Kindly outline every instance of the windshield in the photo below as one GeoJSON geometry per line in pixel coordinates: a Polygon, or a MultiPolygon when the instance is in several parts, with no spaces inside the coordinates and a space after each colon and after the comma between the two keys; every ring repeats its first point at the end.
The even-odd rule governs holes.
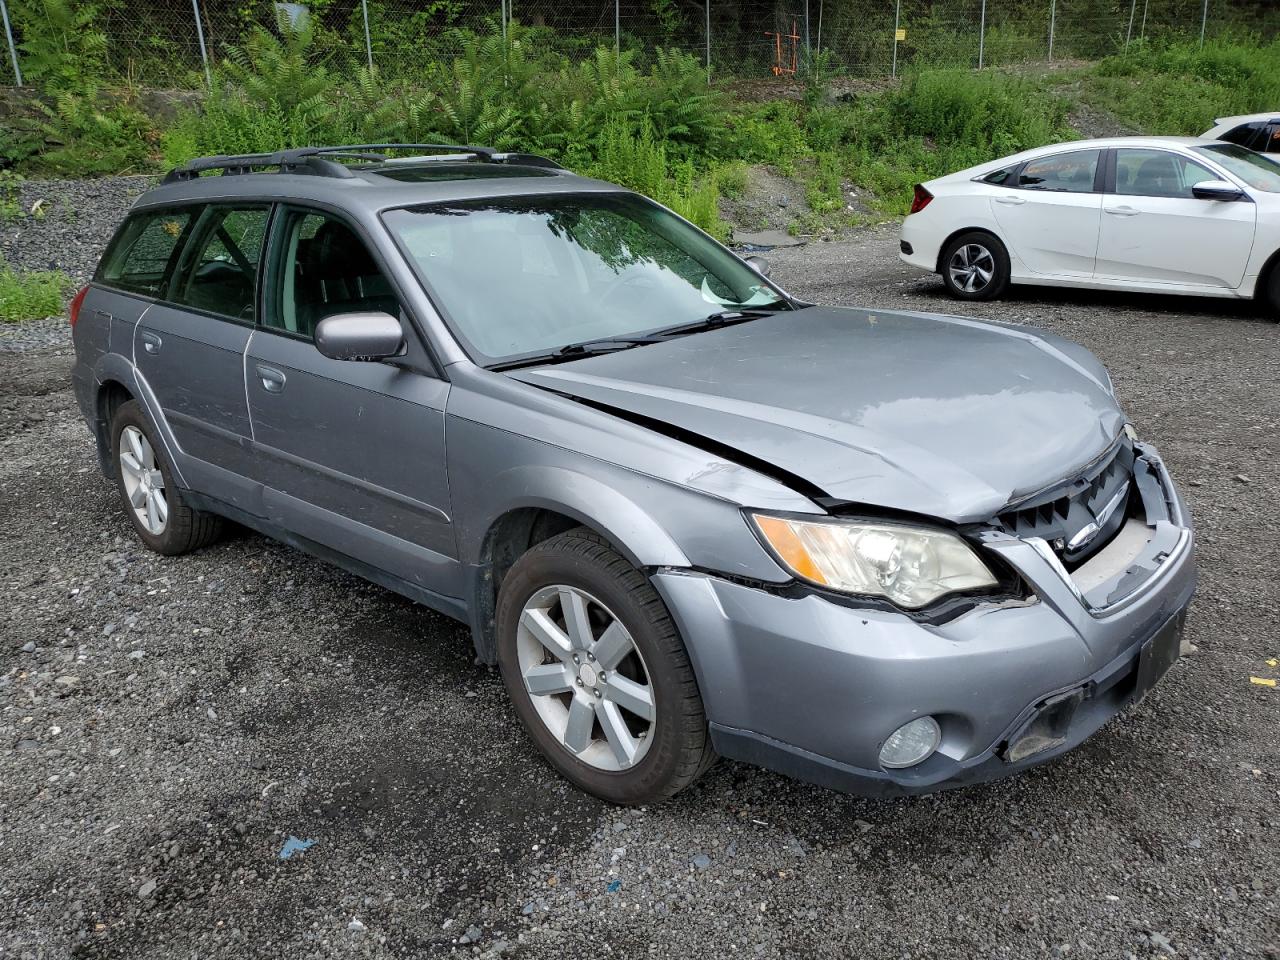
{"type": "Polygon", "coordinates": [[[618,337],[634,337],[734,309],[781,307],[787,302],[754,271],[713,240],[664,209],[635,194],[611,193],[461,201],[388,211],[383,218],[452,327],[478,362],[491,364],[554,351],[573,344],[618,337]]]}
{"type": "Polygon", "coordinates": [[[1194,147],[1195,150],[1208,156],[1252,188],[1268,192],[1280,192],[1280,165],[1253,151],[1234,144],[1224,143],[1194,147]]]}

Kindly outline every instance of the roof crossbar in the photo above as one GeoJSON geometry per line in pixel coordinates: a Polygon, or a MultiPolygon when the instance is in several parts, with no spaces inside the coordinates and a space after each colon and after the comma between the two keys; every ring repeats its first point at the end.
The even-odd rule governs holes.
{"type": "Polygon", "coordinates": [[[192,180],[207,171],[221,170],[223,175],[236,175],[250,173],[263,168],[277,167],[279,172],[329,177],[341,179],[354,177],[350,169],[335,161],[342,159],[380,163],[389,160],[383,151],[426,150],[447,152],[447,157],[425,157],[413,159],[456,159],[458,155],[469,156],[480,162],[506,162],[555,167],[560,166],[548,159],[529,154],[510,153],[500,154],[494,148],[474,145],[377,143],[365,144],[303,147],[267,153],[211,156],[194,159],[170,171],[162,182],[167,184],[192,180]]]}

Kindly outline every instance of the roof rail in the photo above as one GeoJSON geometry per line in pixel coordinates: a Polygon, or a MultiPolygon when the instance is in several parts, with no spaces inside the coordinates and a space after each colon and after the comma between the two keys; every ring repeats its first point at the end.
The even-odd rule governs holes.
{"type": "Polygon", "coordinates": [[[512,163],[560,168],[555,162],[532,154],[498,153],[494,148],[470,145],[381,143],[348,145],[303,147],[267,153],[236,155],[218,155],[194,159],[170,171],[161,182],[167,184],[187,181],[198,178],[204,171],[221,170],[223,175],[236,175],[250,173],[258,169],[274,167],[281,173],[288,173],[346,179],[354,176],[350,169],[335,160],[345,159],[379,163],[389,160],[381,151],[421,150],[448,151],[448,156],[411,158],[415,160],[455,159],[460,155],[469,156],[480,162],[512,163]]]}

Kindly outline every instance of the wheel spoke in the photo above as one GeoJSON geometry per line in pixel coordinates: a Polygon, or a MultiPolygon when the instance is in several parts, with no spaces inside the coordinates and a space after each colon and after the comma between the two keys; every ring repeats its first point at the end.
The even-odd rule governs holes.
{"type": "Polygon", "coordinates": [[[125,434],[125,438],[134,457],[137,463],[142,467],[146,467],[146,462],[142,444],[142,434],[134,428],[126,428],[125,434]]]}
{"type": "Polygon", "coordinates": [[[595,713],[610,747],[621,768],[629,767],[634,761],[639,744],[636,738],[632,736],[617,706],[613,703],[605,701],[597,704],[595,713]]]}
{"type": "Polygon", "coordinates": [[[545,696],[562,693],[572,690],[573,686],[572,680],[564,665],[559,662],[537,665],[526,670],[523,676],[526,689],[532,696],[545,696]]]}
{"type": "Polygon", "coordinates": [[[151,486],[155,490],[164,490],[164,485],[163,474],[157,468],[150,471],[151,486]]]}
{"type": "Polygon", "coordinates": [[[561,588],[558,593],[569,638],[575,650],[586,650],[595,642],[588,615],[586,599],[577,591],[567,588],[561,588]]]}
{"type": "Polygon", "coordinates": [[[148,499],[146,491],[139,485],[135,485],[132,490],[128,491],[128,497],[131,506],[139,510],[144,508],[148,499]]]}
{"type": "Polygon", "coordinates": [[[120,463],[123,469],[128,476],[134,479],[140,479],[143,473],[142,467],[132,452],[124,451],[120,455],[120,463]]]}
{"type": "Polygon", "coordinates": [[[614,670],[618,664],[632,649],[632,642],[628,633],[619,621],[615,620],[609,625],[596,643],[592,651],[594,657],[604,670],[614,670]]]}
{"type": "Polygon", "coordinates": [[[167,503],[167,499],[161,491],[153,489],[150,494],[150,498],[161,525],[167,523],[168,510],[167,503]]]}
{"type": "Polygon", "coordinates": [[[579,754],[591,744],[591,735],[596,715],[592,705],[576,696],[572,700],[568,715],[568,720],[563,736],[563,744],[574,753],[579,754]]]}
{"type": "Polygon", "coordinates": [[[148,470],[155,469],[156,465],[154,450],[145,436],[139,433],[139,441],[141,449],[140,463],[148,470]]]}
{"type": "Polygon", "coordinates": [[[533,608],[525,610],[520,621],[540,643],[555,656],[562,660],[567,660],[572,656],[573,648],[568,636],[553,622],[545,610],[533,608]]]}
{"type": "Polygon", "coordinates": [[[970,247],[966,245],[960,248],[958,254],[961,266],[967,268],[970,263],[970,247]]]}
{"type": "Polygon", "coordinates": [[[992,276],[992,271],[977,266],[975,269],[978,278],[982,281],[982,285],[985,286],[990,280],[992,276]]]}
{"type": "Polygon", "coordinates": [[[149,531],[153,533],[157,532],[160,526],[157,507],[156,506],[156,498],[149,494],[146,497],[146,524],[149,531]]]}
{"type": "Polygon", "coordinates": [[[652,722],[654,718],[654,708],[651,690],[648,686],[644,686],[617,674],[610,677],[604,693],[605,699],[634,714],[644,720],[652,722]]]}

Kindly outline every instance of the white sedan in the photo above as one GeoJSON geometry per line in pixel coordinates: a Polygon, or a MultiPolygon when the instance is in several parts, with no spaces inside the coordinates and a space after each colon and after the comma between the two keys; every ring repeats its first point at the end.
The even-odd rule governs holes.
{"type": "Polygon", "coordinates": [[[1236,144],[1192,138],[1128,137],[1067,143],[1032,150],[917,185],[911,211],[901,227],[901,259],[924,270],[940,273],[949,292],[960,299],[985,300],[1000,296],[1011,283],[1262,299],[1280,313],[1280,166],[1236,144]]]}
{"type": "Polygon", "coordinates": [[[1215,126],[1202,134],[1203,138],[1227,141],[1267,155],[1280,164],[1280,111],[1275,112],[1219,118],[1215,121],[1215,126]]]}

